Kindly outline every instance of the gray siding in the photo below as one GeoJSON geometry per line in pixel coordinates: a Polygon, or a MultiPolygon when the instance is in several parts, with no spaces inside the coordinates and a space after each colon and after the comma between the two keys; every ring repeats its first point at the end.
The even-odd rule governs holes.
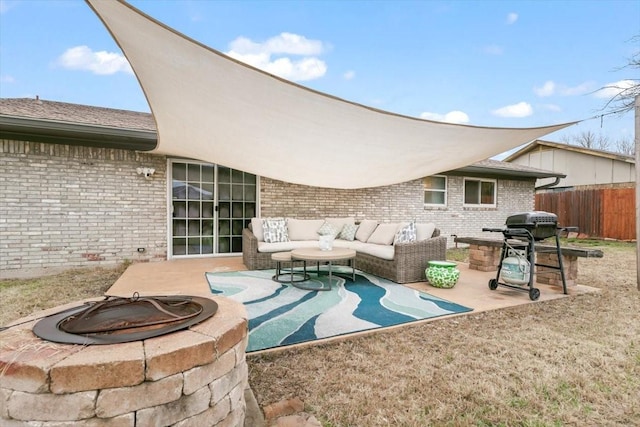
{"type": "MultiPolygon", "coordinates": [[[[635,165],[627,162],[578,152],[553,148],[528,152],[510,162],[517,164],[542,169],[549,170],[567,175],[566,178],[561,179],[557,187],[567,187],[589,185],[623,183],[635,181],[635,165]]],[[[552,179],[542,179],[537,181],[537,186],[555,181],[552,179]]]]}

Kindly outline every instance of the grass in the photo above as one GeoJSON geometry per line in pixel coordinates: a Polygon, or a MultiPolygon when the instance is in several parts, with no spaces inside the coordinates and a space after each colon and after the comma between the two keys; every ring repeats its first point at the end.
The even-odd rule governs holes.
{"type": "MultiPolygon", "coordinates": [[[[603,249],[605,258],[580,259],[579,284],[601,288],[600,292],[439,320],[341,342],[249,357],[249,382],[261,407],[297,396],[305,402],[305,410],[319,419],[324,427],[361,426],[523,426],[539,427],[572,425],[587,426],[623,426],[640,425],[640,317],[640,293],[637,288],[635,244],[587,241],[570,243],[603,249]]],[[[115,270],[76,270],[59,275],[35,279],[0,281],[1,324],[46,308],[93,296],[100,296],[124,272],[124,266],[115,270]]],[[[449,251],[448,259],[465,260],[465,250],[449,251]]]]}

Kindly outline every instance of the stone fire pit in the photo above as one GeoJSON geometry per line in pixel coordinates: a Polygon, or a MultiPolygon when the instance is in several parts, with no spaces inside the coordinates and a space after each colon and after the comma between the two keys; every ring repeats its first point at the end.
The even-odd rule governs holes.
{"type": "Polygon", "coordinates": [[[43,340],[34,335],[31,329],[39,318],[76,306],[80,303],[59,307],[13,322],[19,325],[0,332],[0,425],[20,425],[24,422],[47,426],[49,421],[56,425],[93,426],[98,425],[137,426],[182,425],[213,426],[243,426],[245,417],[244,393],[248,376],[245,352],[247,341],[247,316],[243,305],[217,296],[218,310],[214,316],[187,329],[144,340],[125,343],[89,346],[55,343],[43,340]]]}

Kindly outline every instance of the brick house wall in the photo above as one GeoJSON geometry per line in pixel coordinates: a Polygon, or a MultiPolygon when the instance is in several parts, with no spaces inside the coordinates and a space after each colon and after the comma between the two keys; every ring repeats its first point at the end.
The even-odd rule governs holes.
{"type": "MultiPolygon", "coordinates": [[[[262,217],[281,216],[303,218],[318,218],[336,216],[354,216],[356,220],[375,219],[385,222],[407,221],[414,219],[419,222],[434,222],[443,235],[447,236],[449,248],[453,246],[453,235],[472,237],[488,236],[488,233],[482,232],[482,227],[500,227],[504,225],[506,217],[514,213],[534,210],[534,180],[497,180],[497,208],[477,208],[463,207],[463,176],[449,175],[447,181],[447,208],[424,207],[424,195],[422,179],[384,187],[348,190],[318,188],[292,184],[265,178],[260,179],[260,204],[262,217]]],[[[495,238],[502,238],[496,234],[495,238]]]]}
{"type": "Polygon", "coordinates": [[[166,158],[133,151],[4,140],[0,142],[0,268],[0,275],[11,270],[24,269],[113,265],[125,261],[144,261],[156,258],[165,259],[167,251],[166,198],[166,158]],[[152,179],[146,179],[135,171],[139,167],[153,167],[156,171],[152,179]],[[136,248],[145,248],[145,252],[139,253],[136,248]]]}
{"type": "MultiPolygon", "coordinates": [[[[0,277],[7,277],[11,271],[112,265],[126,261],[164,260],[167,256],[167,157],[125,150],[2,140],[0,145],[0,277]],[[156,173],[150,180],[136,173],[137,167],[153,167],[156,173]],[[146,248],[142,254],[137,248],[146,248]]],[[[447,208],[430,208],[423,205],[424,197],[422,179],[384,187],[347,190],[318,188],[292,184],[266,178],[260,178],[260,213],[261,217],[282,216],[302,218],[319,218],[331,216],[354,216],[357,220],[372,219],[389,222],[409,221],[434,222],[448,240],[449,247],[454,246],[453,236],[483,236],[482,227],[501,227],[509,214],[534,209],[534,180],[497,180],[497,208],[463,208],[463,176],[448,175],[447,208]]]]}

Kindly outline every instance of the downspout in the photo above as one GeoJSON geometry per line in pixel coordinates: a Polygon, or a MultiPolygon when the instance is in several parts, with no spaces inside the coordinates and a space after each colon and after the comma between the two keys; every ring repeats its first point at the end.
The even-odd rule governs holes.
{"type": "Polygon", "coordinates": [[[538,190],[549,188],[555,186],[560,182],[561,179],[562,178],[557,176],[554,182],[542,185],[538,187],[535,187],[536,192],[538,190]]]}

